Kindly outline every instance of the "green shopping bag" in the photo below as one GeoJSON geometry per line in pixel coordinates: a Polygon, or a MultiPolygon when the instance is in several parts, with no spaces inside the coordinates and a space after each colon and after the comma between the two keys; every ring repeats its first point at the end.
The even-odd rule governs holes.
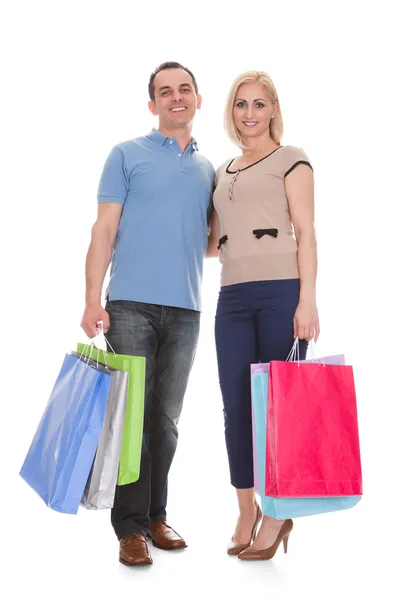
{"type": "Polygon", "coordinates": [[[77,352],[98,362],[119,370],[129,372],[129,377],[127,401],[118,477],[118,485],[125,485],[137,481],[140,473],[140,466],[142,442],[144,407],[145,379],[146,358],[106,352],[88,344],[78,343],[77,352]]]}

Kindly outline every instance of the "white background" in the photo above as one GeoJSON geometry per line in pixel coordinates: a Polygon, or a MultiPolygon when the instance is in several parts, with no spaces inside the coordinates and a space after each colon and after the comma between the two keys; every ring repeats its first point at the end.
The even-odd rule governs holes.
{"type": "Polygon", "coordinates": [[[78,598],[154,597],[178,598],[211,596],[237,599],[256,592],[256,598],[359,599],[367,595],[399,598],[398,569],[399,424],[398,347],[399,212],[398,165],[399,154],[398,31],[395,16],[396,0],[330,2],[162,2],[16,1],[2,4],[0,24],[2,66],[1,121],[2,368],[1,385],[1,542],[4,597],[78,598]],[[204,101],[193,129],[201,151],[216,165],[238,154],[222,130],[223,105],[234,76],[248,69],[264,69],[274,78],[280,96],[285,128],[284,143],[304,147],[315,169],[319,274],[318,297],[322,332],[319,353],[343,352],[354,367],[358,397],[365,498],[352,511],[297,520],[286,557],[281,548],[273,562],[246,564],[224,554],[237,517],[234,491],[229,482],[213,337],[214,312],[218,292],[219,266],[215,259],[206,262],[203,289],[204,307],[199,347],[180,424],[180,441],[170,480],[169,521],[186,539],[190,547],[181,554],[153,550],[154,565],[148,570],[129,569],[117,563],[118,545],[109,522],[109,512],[85,512],[73,517],[52,512],[17,475],[65,354],[84,338],[79,326],[84,300],[84,260],[96,211],[96,190],[104,160],[114,143],[147,133],[157,123],[147,109],[147,82],[152,69],[165,60],[178,60],[195,72],[204,101]]]}

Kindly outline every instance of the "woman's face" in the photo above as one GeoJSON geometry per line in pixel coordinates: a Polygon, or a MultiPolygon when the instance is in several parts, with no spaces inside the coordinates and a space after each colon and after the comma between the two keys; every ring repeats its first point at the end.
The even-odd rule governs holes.
{"type": "Polygon", "coordinates": [[[244,83],[238,89],[234,103],[233,114],[234,122],[242,138],[257,137],[262,135],[269,130],[270,121],[276,110],[268,96],[265,86],[259,83],[244,83]]]}

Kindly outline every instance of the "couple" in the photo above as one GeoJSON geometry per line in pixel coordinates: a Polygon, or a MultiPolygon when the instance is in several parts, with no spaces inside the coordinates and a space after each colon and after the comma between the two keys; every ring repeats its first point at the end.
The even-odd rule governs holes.
{"type": "Polygon", "coordinates": [[[271,559],[281,541],[285,544],[294,523],[263,516],[254,496],[250,384],[250,363],[286,359],[296,336],[300,339],[300,359],[305,359],[307,341],[318,337],[319,329],[316,301],[317,254],[314,227],[313,172],[307,157],[300,148],[280,145],[283,123],[276,90],[270,78],[263,72],[247,72],[236,79],[230,91],[225,112],[225,126],[230,137],[242,152],[216,169],[199,152],[191,133],[194,117],[202,102],[194,74],[178,63],[163,63],[152,74],[149,81],[150,111],[159,118],[159,126],[148,135],[115,145],[105,163],[98,190],[98,216],[94,225],[86,262],[86,306],[81,326],[90,338],[97,334],[100,320],[115,353],[146,356],[145,412],[140,477],[136,483],[117,487],[111,520],[120,544],[119,560],[128,566],[152,564],[146,538],[159,548],[170,550],[187,547],[185,541],[166,522],[167,478],[177,445],[179,416],[198,341],[200,314],[200,291],[204,256],[219,256],[222,264],[221,283],[215,325],[218,366],[224,409],[226,441],[232,485],[236,488],[240,515],[227,552],[245,560],[271,559]],[[111,275],[105,309],[101,306],[102,283],[111,261],[111,275]]]}

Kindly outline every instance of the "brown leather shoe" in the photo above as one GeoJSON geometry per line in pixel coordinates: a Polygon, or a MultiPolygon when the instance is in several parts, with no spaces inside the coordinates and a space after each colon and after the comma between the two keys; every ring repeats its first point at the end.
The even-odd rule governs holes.
{"type": "Polygon", "coordinates": [[[291,532],[293,528],[293,521],[290,519],[286,519],[283,524],[274,543],[269,548],[261,550],[253,550],[251,546],[246,549],[239,554],[238,558],[242,560],[269,560],[274,557],[277,550],[281,542],[283,542],[284,553],[287,553],[288,539],[291,532]]]}
{"type": "Polygon", "coordinates": [[[150,565],[153,561],[149,552],[146,539],[143,535],[137,534],[131,534],[120,540],[120,545],[119,558],[120,562],[127,566],[139,566],[150,565]]]}
{"type": "Polygon", "coordinates": [[[177,532],[167,525],[165,521],[153,521],[150,525],[148,535],[152,540],[154,546],[164,550],[171,550],[182,549],[187,547],[186,543],[182,537],[177,532]]]}
{"type": "Polygon", "coordinates": [[[262,513],[261,509],[258,504],[256,504],[257,508],[256,514],[256,518],[253,526],[249,542],[246,544],[239,544],[231,539],[226,552],[230,555],[234,555],[236,556],[249,547],[254,540],[257,533],[257,529],[259,524],[262,519],[262,513]]]}

